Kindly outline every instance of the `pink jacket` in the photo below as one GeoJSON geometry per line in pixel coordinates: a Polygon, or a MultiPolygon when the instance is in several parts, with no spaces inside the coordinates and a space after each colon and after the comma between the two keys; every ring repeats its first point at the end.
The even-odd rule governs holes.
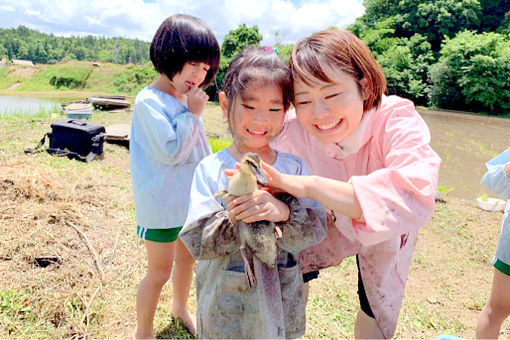
{"type": "Polygon", "coordinates": [[[416,111],[412,102],[396,96],[383,96],[379,109],[366,112],[359,127],[343,143],[328,145],[323,144],[299,125],[294,112],[288,113],[285,130],[272,144],[277,149],[298,155],[308,162],[314,175],[350,182],[353,186],[364,216],[358,221],[336,213],[336,228],[328,228],[328,237],[323,243],[304,252],[301,257],[304,272],[339,264],[346,256],[359,255],[361,274],[369,302],[376,319],[385,337],[389,338],[394,335],[403,298],[404,289],[417,237],[418,229],[426,224],[433,212],[439,169],[441,160],[430,146],[430,134],[427,125],[416,111]]]}

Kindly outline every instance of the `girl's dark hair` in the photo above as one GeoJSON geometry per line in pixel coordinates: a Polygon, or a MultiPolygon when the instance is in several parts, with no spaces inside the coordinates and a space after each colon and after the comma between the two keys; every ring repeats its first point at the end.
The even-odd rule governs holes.
{"type": "Polygon", "coordinates": [[[180,72],[186,62],[202,62],[211,66],[201,86],[206,86],[210,84],[214,78],[219,67],[220,51],[218,43],[212,31],[201,19],[187,15],[179,14],[168,17],[160,26],[156,32],[150,47],[150,58],[155,68],[159,73],[163,73],[170,79],[180,72]]]}
{"type": "Polygon", "coordinates": [[[272,49],[267,49],[260,47],[247,47],[237,54],[231,62],[227,70],[223,85],[223,89],[228,100],[229,113],[237,94],[243,97],[245,91],[249,85],[258,84],[274,84],[281,89],[283,100],[283,104],[285,112],[289,108],[291,99],[290,92],[291,81],[289,68],[278,56],[272,49]]]}
{"type": "Polygon", "coordinates": [[[358,82],[360,93],[366,93],[367,97],[364,101],[364,112],[381,104],[382,95],[386,92],[386,80],[382,68],[377,62],[364,42],[351,32],[337,29],[318,32],[309,37],[304,38],[297,42],[293,49],[290,61],[290,67],[293,81],[300,79],[310,86],[315,78],[325,82],[334,83],[323,69],[321,65],[329,65],[349,74],[358,82]],[[361,81],[364,77],[367,81],[366,87],[361,85],[361,81]]]}

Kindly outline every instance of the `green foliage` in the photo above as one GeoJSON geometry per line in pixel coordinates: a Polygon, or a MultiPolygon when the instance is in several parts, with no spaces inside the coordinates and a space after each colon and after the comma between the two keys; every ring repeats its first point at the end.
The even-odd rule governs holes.
{"type": "Polygon", "coordinates": [[[510,103],[503,98],[510,98],[510,37],[495,33],[486,33],[478,34],[468,31],[460,32],[454,39],[446,39],[441,49],[441,56],[438,63],[433,66],[430,71],[430,76],[432,84],[430,95],[431,103],[439,107],[472,111],[480,111],[492,114],[499,114],[507,112],[510,108],[510,103]]]}
{"type": "Polygon", "coordinates": [[[65,63],[63,64],[49,65],[46,67],[40,69],[38,73],[36,73],[34,77],[25,81],[19,86],[17,90],[24,91],[49,91],[62,88],[69,89],[83,88],[92,70],[92,66],[90,64],[78,63],[65,63]]]}
{"type": "Polygon", "coordinates": [[[391,18],[389,18],[375,24],[374,28],[363,32],[360,37],[370,49],[375,56],[382,54],[387,50],[393,47],[399,40],[398,38],[394,37],[395,30],[394,27],[394,20],[391,18]]]}
{"type": "Polygon", "coordinates": [[[503,114],[508,111],[508,50],[510,35],[510,0],[364,0],[363,4],[366,10],[364,15],[348,28],[363,39],[383,68],[388,81],[388,93],[394,93],[411,99],[418,104],[436,106],[442,108],[488,112],[494,114],[503,114]],[[446,44],[460,36],[460,40],[467,39],[463,31],[471,31],[478,37],[477,33],[495,31],[501,34],[498,39],[505,42],[491,45],[483,37],[480,42],[475,38],[457,48],[443,48],[446,44]]]}
{"type": "Polygon", "coordinates": [[[244,24],[241,24],[237,29],[231,30],[225,36],[221,48],[221,53],[220,66],[215,80],[212,85],[207,88],[206,92],[212,100],[216,100],[219,92],[222,88],[225,77],[226,71],[230,62],[235,55],[245,47],[250,46],[259,46],[263,38],[259,32],[257,26],[248,27],[244,24]]]}
{"type": "Polygon", "coordinates": [[[121,92],[128,93],[136,93],[144,87],[144,86],[148,85],[154,81],[158,75],[157,71],[156,71],[151,63],[147,63],[139,66],[129,65],[125,71],[119,72],[114,75],[114,85],[117,90],[121,92]]]}
{"type": "Polygon", "coordinates": [[[224,38],[221,48],[221,52],[223,57],[230,59],[234,57],[237,53],[245,47],[250,45],[255,46],[259,46],[260,42],[263,38],[259,31],[257,26],[248,27],[244,24],[241,24],[238,28],[234,30],[230,30],[224,38]]]}
{"type": "Polygon", "coordinates": [[[130,63],[142,63],[149,60],[149,47],[150,43],[136,39],[95,37],[91,36],[81,37],[74,37],[65,38],[39,32],[21,25],[14,29],[0,29],[0,59],[4,54],[10,59],[24,59],[31,60],[37,63],[55,63],[64,60],[82,60],[110,62],[123,64],[130,63]]]}
{"type": "Polygon", "coordinates": [[[294,46],[293,44],[288,44],[284,45],[280,44],[276,44],[275,46],[277,49],[277,53],[280,58],[286,63],[288,63],[290,59],[291,54],[294,46]]]}
{"type": "Polygon", "coordinates": [[[438,50],[443,37],[453,37],[457,32],[468,29],[469,30],[477,29],[481,22],[481,12],[482,8],[479,0],[444,0],[428,1],[402,0],[398,5],[405,10],[401,14],[401,29],[407,36],[417,33],[427,36],[434,49],[438,50]]]}

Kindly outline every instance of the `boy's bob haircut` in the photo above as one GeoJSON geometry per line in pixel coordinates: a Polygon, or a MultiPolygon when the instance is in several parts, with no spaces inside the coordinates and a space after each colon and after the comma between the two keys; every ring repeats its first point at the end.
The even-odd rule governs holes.
{"type": "MultiPolygon", "coordinates": [[[[337,67],[351,76],[358,82],[360,93],[366,95],[363,107],[365,112],[373,107],[377,107],[381,103],[381,99],[386,90],[386,79],[382,69],[362,40],[352,33],[344,30],[331,29],[319,32],[298,41],[294,47],[290,60],[290,66],[293,82],[299,79],[311,87],[316,79],[326,82],[335,83],[324,71],[321,65],[329,65],[333,67],[337,67]],[[368,83],[362,88],[361,81],[364,77],[368,83]]],[[[295,100],[293,91],[291,100],[295,100]]]]}
{"type": "Polygon", "coordinates": [[[158,72],[166,75],[170,80],[183,69],[185,62],[202,62],[210,66],[203,83],[199,85],[203,87],[210,85],[219,67],[220,51],[218,43],[213,33],[210,29],[201,19],[187,15],[179,14],[168,17],[160,26],[155,34],[150,47],[150,58],[155,68],[158,72]]]}

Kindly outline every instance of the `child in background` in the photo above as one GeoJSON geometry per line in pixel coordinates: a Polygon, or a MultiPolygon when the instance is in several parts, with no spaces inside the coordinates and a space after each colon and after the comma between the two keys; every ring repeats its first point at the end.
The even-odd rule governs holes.
{"type": "Polygon", "coordinates": [[[502,224],[502,230],[499,239],[494,260],[493,261],[494,268],[493,284],[489,299],[479,316],[476,329],[476,337],[479,339],[493,339],[498,338],[501,326],[504,321],[510,314],[510,211],[510,149],[508,149],[487,163],[488,172],[482,178],[481,183],[494,192],[508,199],[507,202],[502,224]]]}
{"type": "Polygon", "coordinates": [[[166,19],[157,30],[150,48],[150,56],[155,68],[160,73],[156,81],[140,91],[136,98],[132,121],[130,145],[130,164],[138,234],[144,241],[148,257],[148,271],[138,287],[136,304],[137,322],[134,338],[154,338],[153,321],[156,308],[162,288],[172,274],[173,302],[172,313],[175,318],[181,320],[190,333],[195,334],[195,326],[187,308],[188,295],[191,284],[194,260],[177,236],[185,221],[189,202],[189,194],[193,173],[198,163],[211,152],[200,118],[204,110],[208,97],[201,88],[211,83],[218,69],[220,55],[219,46],[210,28],[200,19],[185,15],[175,15],[166,19]]]}
{"type": "MultiPolygon", "coordinates": [[[[290,77],[288,68],[278,57],[274,51],[261,48],[246,48],[234,58],[228,68],[223,89],[219,96],[221,107],[228,122],[233,136],[233,142],[230,147],[206,158],[198,165],[193,180],[188,218],[179,236],[195,258],[199,260],[196,274],[198,303],[197,316],[197,337],[202,338],[294,338],[302,336],[305,330],[306,291],[298,261],[298,254],[302,249],[319,242],[325,237],[324,214],[322,208],[309,199],[299,200],[287,194],[281,194],[276,198],[264,190],[258,189],[250,195],[256,202],[256,219],[275,222],[282,232],[282,238],[277,241],[278,255],[270,290],[264,290],[259,279],[255,287],[250,287],[244,273],[244,262],[241,257],[239,236],[235,221],[229,219],[225,200],[214,196],[218,192],[226,190],[229,182],[223,170],[234,166],[246,152],[258,153],[261,159],[283,172],[295,175],[309,174],[306,164],[299,158],[289,154],[278,152],[269,146],[270,141],[282,131],[285,114],[289,106],[290,77]]],[[[248,223],[253,221],[238,214],[237,219],[248,223]]]]}
{"type": "MultiPolygon", "coordinates": [[[[293,100],[296,115],[289,112],[284,131],[271,143],[274,148],[300,156],[310,164],[313,176],[296,176],[282,174],[273,167],[262,164],[268,175],[268,186],[287,192],[295,197],[310,198],[332,211],[331,215],[336,217],[336,227],[328,228],[328,237],[323,243],[306,249],[301,255],[313,262],[301,261],[304,272],[339,264],[347,256],[355,255],[358,263],[358,293],[360,304],[355,325],[354,334],[356,338],[390,338],[394,335],[404,294],[404,289],[419,229],[426,224],[433,212],[440,159],[430,146],[430,132],[411,101],[395,96],[385,96],[386,81],[382,70],[364,43],[351,32],[339,30],[326,30],[300,40],[294,47],[290,62],[293,85],[293,100]]],[[[236,213],[248,213],[257,202],[236,199],[232,202],[236,213]]]]}

